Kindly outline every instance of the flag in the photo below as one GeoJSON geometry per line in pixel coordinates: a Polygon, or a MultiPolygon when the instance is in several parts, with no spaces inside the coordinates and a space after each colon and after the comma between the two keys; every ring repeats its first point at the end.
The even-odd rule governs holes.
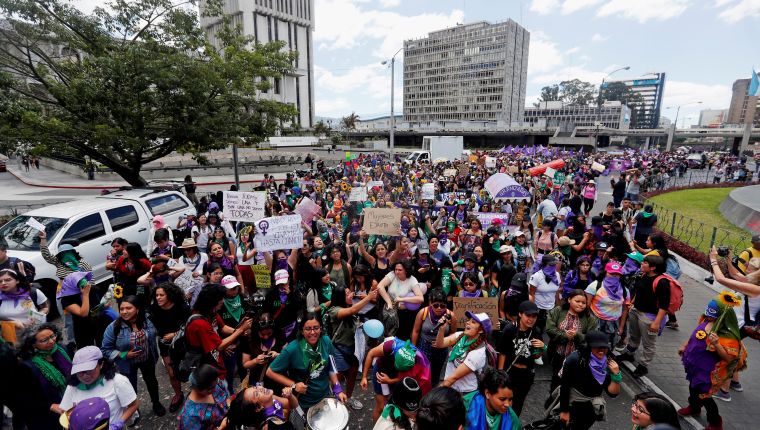
{"type": "Polygon", "coordinates": [[[757,74],[753,68],[751,81],[748,90],[748,96],[760,96],[760,79],[757,74]]]}

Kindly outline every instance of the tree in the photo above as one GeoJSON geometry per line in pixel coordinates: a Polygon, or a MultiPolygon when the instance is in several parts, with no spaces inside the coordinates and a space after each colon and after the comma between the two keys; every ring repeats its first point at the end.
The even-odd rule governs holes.
{"type": "Polygon", "coordinates": [[[4,71],[0,83],[0,139],[6,146],[27,143],[47,151],[60,151],[82,157],[86,155],[110,168],[135,187],[147,184],[140,174],[142,166],[176,151],[190,154],[202,161],[201,152],[228,147],[233,141],[254,144],[275,133],[281,125],[294,122],[296,111],[291,105],[258,98],[256,93],[270,89],[270,81],[294,72],[294,54],[283,52],[283,42],[263,45],[241,35],[240,29],[232,26],[230,17],[222,15],[221,0],[205,0],[202,14],[221,18],[215,36],[219,46],[212,46],[199,25],[194,0],[154,0],[114,1],[86,16],[63,0],[0,0],[0,12],[10,19],[0,29],[0,70],[4,71]]]}
{"type": "Polygon", "coordinates": [[[331,132],[331,128],[323,121],[321,120],[316,123],[315,124],[313,128],[314,133],[318,136],[329,136],[331,132]]]}
{"type": "Polygon", "coordinates": [[[341,121],[342,126],[348,131],[351,131],[356,129],[356,124],[359,119],[359,116],[353,112],[351,114],[347,116],[342,118],[341,121]]]}
{"type": "Polygon", "coordinates": [[[595,86],[593,84],[576,79],[566,81],[562,81],[559,85],[559,95],[560,99],[570,105],[585,106],[594,103],[596,96],[595,86]]]}
{"type": "Polygon", "coordinates": [[[552,101],[560,101],[559,89],[559,85],[555,84],[550,86],[546,86],[542,88],[540,97],[539,101],[543,102],[552,101]]]}

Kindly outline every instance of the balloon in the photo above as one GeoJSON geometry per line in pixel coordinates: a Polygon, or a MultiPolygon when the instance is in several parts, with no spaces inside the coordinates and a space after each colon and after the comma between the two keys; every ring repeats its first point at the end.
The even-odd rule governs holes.
{"type": "Polygon", "coordinates": [[[379,320],[375,319],[364,321],[363,328],[364,331],[370,338],[377,339],[383,336],[384,330],[384,326],[379,320]]]}

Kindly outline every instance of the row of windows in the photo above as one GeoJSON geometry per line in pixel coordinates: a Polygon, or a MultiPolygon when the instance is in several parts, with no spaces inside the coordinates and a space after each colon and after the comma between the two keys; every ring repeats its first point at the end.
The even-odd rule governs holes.
{"type": "MultiPolygon", "coordinates": [[[[454,48],[458,48],[466,46],[471,46],[477,44],[474,40],[462,43],[454,44],[431,44],[428,46],[416,47],[405,50],[405,58],[413,58],[422,55],[438,53],[445,51],[450,51],[454,48]]],[[[509,37],[506,33],[494,37],[490,40],[478,42],[479,43],[496,44],[493,46],[504,46],[509,37]]]]}
{"type": "Polygon", "coordinates": [[[255,0],[256,5],[292,15],[294,15],[302,19],[311,20],[310,0],[255,0]]]}
{"type": "Polygon", "coordinates": [[[404,121],[409,122],[441,121],[483,120],[496,120],[503,113],[497,112],[480,112],[474,113],[418,113],[404,114],[404,121]]]}
{"type": "Polygon", "coordinates": [[[471,111],[490,111],[502,109],[502,103],[471,104],[461,104],[433,103],[429,103],[427,106],[418,102],[413,102],[411,103],[404,103],[404,110],[411,112],[429,112],[433,109],[438,109],[442,107],[447,107],[447,110],[466,112],[471,111]]]}

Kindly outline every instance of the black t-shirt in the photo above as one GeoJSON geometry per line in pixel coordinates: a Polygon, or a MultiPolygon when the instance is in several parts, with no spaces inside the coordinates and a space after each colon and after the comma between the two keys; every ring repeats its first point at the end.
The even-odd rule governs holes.
{"type": "Polygon", "coordinates": [[[580,195],[573,195],[569,200],[569,206],[574,214],[580,214],[582,213],[581,209],[583,202],[583,201],[580,195]]]}
{"type": "MultiPolygon", "coordinates": [[[[603,391],[606,391],[611,382],[610,372],[608,371],[603,383],[599,384],[592,374],[588,363],[588,359],[582,359],[580,355],[580,351],[574,351],[565,359],[560,386],[560,411],[569,411],[570,403],[570,393],[573,388],[577,390],[582,394],[588,397],[596,397],[601,396],[603,391]]],[[[608,393],[612,398],[617,396],[608,393]]]]}
{"type": "Polygon", "coordinates": [[[620,197],[624,196],[625,193],[626,183],[623,179],[616,181],[613,185],[613,196],[616,197],[620,197]]]}
{"type": "Polygon", "coordinates": [[[641,312],[652,314],[657,314],[659,309],[667,310],[670,302],[670,287],[669,282],[666,278],[662,278],[658,283],[655,290],[652,285],[657,276],[642,276],[636,283],[634,295],[634,307],[641,312]]]}
{"type": "Polygon", "coordinates": [[[499,287],[499,291],[500,293],[507,290],[510,286],[513,277],[516,273],[515,267],[511,264],[505,264],[502,259],[494,263],[491,268],[491,273],[497,273],[497,280],[499,287]]]}
{"type": "Polygon", "coordinates": [[[533,353],[539,351],[530,345],[532,339],[542,340],[542,330],[538,327],[534,327],[525,331],[520,331],[516,324],[509,323],[503,330],[498,344],[496,350],[505,356],[505,369],[509,368],[513,361],[517,364],[524,365],[531,370],[535,365],[533,353]]]}
{"type": "Polygon", "coordinates": [[[175,303],[170,309],[164,309],[153,303],[150,308],[149,318],[153,324],[159,337],[169,333],[173,333],[177,332],[181,325],[186,323],[190,315],[190,310],[186,304],[183,302],[181,303],[175,303]]]}
{"type": "MultiPolygon", "coordinates": [[[[75,338],[78,348],[91,345],[99,345],[98,339],[102,339],[104,329],[107,323],[104,325],[104,317],[100,316],[92,316],[89,314],[83,318],[72,313],[73,329],[75,338]]],[[[81,294],[76,294],[60,298],[63,310],[73,304],[82,306],[82,298],[81,294]]],[[[99,291],[93,287],[89,293],[89,305],[91,310],[99,304],[101,296],[99,291]]]]}

